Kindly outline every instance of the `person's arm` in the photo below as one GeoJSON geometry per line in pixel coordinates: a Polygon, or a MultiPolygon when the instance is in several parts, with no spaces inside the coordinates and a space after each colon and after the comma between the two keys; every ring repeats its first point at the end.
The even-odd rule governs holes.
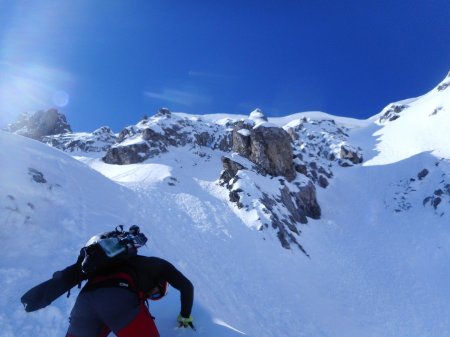
{"type": "Polygon", "coordinates": [[[194,288],[192,283],[179,271],[170,263],[166,261],[163,268],[162,273],[163,278],[167,280],[170,285],[180,291],[181,309],[180,314],[186,318],[190,317],[193,304],[194,292],[194,288]]]}

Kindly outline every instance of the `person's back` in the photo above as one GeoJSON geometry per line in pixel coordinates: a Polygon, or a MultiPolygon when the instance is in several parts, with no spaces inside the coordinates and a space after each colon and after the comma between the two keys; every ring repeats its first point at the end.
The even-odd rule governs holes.
{"type": "Polygon", "coordinates": [[[192,283],[168,261],[155,257],[147,257],[138,255],[131,258],[125,263],[108,272],[90,278],[82,290],[71,313],[70,322],[67,337],[95,337],[107,336],[111,330],[119,337],[155,337],[159,335],[156,327],[144,301],[151,296],[162,282],[167,281],[171,286],[180,291],[181,309],[177,320],[184,326],[192,325],[192,318],[191,313],[194,292],[192,283]]]}

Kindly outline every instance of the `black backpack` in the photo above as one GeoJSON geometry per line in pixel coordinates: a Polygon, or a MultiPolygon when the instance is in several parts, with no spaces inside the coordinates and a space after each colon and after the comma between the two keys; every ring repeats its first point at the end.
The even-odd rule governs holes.
{"type": "Polygon", "coordinates": [[[137,250],[147,242],[147,238],[140,230],[138,226],[131,226],[128,232],[123,230],[123,226],[120,225],[113,231],[97,235],[90,239],[84,248],[82,248],[77,262],[61,271],[55,272],[52,278],[37,285],[26,292],[21,298],[24,307],[27,312],[35,311],[45,307],[62,295],[78,284],[80,286],[82,281],[103,272],[107,272],[117,266],[125,262],[131,257],[137,255],[137,250]],[[80,262],[81,264],[81,274],[80,271],[80,262]]]}
{"type": "Polygon", "coordinates": [[[135,225],[131,226],[128,231],[124,231],[122,225],[116,227],[113,231],[94,236],[88,242],[80,251],[81,269],[84,275],[88,278],[95,276],[101,273],[107,272],[115,267],[120,265],[127,261],[130,257],[137,255],[137,250],[147,242],[146,236],[140,232],[140,228],[135,225]]]}

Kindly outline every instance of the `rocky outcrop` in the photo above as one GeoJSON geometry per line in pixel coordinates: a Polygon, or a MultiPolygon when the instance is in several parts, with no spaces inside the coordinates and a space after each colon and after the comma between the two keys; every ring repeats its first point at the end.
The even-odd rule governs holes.
{"type": "Polygon", "coordinates": [[[106,152],[116,141],[116,136],[109,127],[104,126],[91,133],[67,133],[51,136],[46,136],[42,138],[42,142],[70,153],[78,152],[89,153],[97,153],[106,152]]]}
{"type": "Polygon", "coordinates": [[[417,175],[417,177],[419,180],[423,180],[429,173],[429,170],[425,168],[426,169],[422,169],[417,175]]]}
{"type": "Polygon", "coordinates": [[[445,80],[438,85],[437,88],[438,91],[442,91],[448,89],[446,88],[450,87],[450,72],[449,72],[445,80]]]}
{"type": "MultiPolygon", "coordinates": [[[[434,191],[423,199],[423,206],[431,206],[438,215],[443,216],[444,214],[445,206],[441,207],[438,206],[447,205],[450,203],[450,178],[448,173],[450,167],[449,163],[444,160],[441,160],[436,163],[433,169],[439,172],[440,170],[440,178],[438,183],[434,187],[434,191]]],[[[429,170],[423,169],[417,176],[419,180],[424,180],[430,175],[432,175],[429,170]]]]}
{"type": "Polygon", "coordinates": [[[342,126],[337,125],[334,120],[314,120],[307,118],[303,118],[295,123],[291,123],[285,127],[293,142],[294,167],[297,173],[307,177],[317,184],[321,187],[325,188],[329,185],[329,181],[333,176],[332,167],[336,164],[343,167],[347,167],[359,164],[363,162],[362,150],[353,146],[348,143],[348,129],[342,126]]]}
{"type": "Polygon", "coordinates": [[[321,215],[321,210],[316,198],[316,191],[312,182],[305,185],[298,184],[294,190],[283,184],[280,189],[280,195],[274,198],[265,193],[261,201],[271,213],[272,227],[278,229],[277,235],[283,247],[290,250],[292,244],[297,245],[307,256],[308,254],[298,240],[298,236],[301,232],[298,224],[305,224],[308,222],[307,217],[314,219],[319,219],[321,215]]]}
{"type": "Polygon", "coordinates": [[[383,123],[387,121],[393,121],[399,118],[402,111],[403,111],[408,108],[408,105],[402,104],[391,104],[389,107],[385,108],[383,113],[379,120],[380,123],[383,123]]]}
{"type": "Polygon", "coordinates": [[[220,177],[222,184],[228,186],[232,184],[231,180],[236,177],[239,170],[247,169],[244,166],[229,158],[222,156],[221,160],[224,168],[220,177]]]}
{"type": "Polygon", "coordinates": [[[140,143],[132,144],[125,146],[114,147],[110,147],[103,159],[104,162],[112,164],[123,165],[143,162],[144,161],[154,155],[160,153],[160,152],[154,149],[152,150],[146,142],[142,142],[140,143]]]}
{"type": "Polygon", "coordinates": [[[237,153],[246,158],[250,158],[252,152],[251,137],[251,133],[252,125],[247,123],[244,121],[238,121],[235,126],[232,133],[232,150],[237,153]]]}
{"type": "Polygon", "coordinates": [[[43,173],[33,168],[29,168],[28,174],[29,173],[30,177],[31,176],[33,181],[37,183],[43,184],[47,183],[47,181],[44,177],[43,173]]]}
{"type": "Polygon", "coordinates": [[[445,82],[439,85],[437,88],[438,91],[442,91],[446,89],[450,86],[450,81],[446,82],[445,82]]]}
{"type": "Polygon", "coordinates": [[[321,214],[321,210],[316,198],[316,192],[314,184],[308,180],[302,180],[289,183],[284,179],[280,178],[276,180],[268,176],[264,178],[270,180],[271,189],[266,190],[264,185],[256,185],[247,170],[254,171],[253,167],[247,167],[241,163],[228,157],[222,157],[223,170],[220,179],[220,183],[229,190],[229,200],[234,203],[239,209],[256,211],[259,215],[261,223],[260,229],[264,229],[269,227],[275,229],[278,237],[283,247],[287,249],[292,248],[292,245],[296,246],[307,255],[308,254],[299,242],[298,238],[301,232],[300,225],[308,222],[308,218],[319,219],[321,214]],[[255,204],[260,206],[255,208],[255,204]],[[257,192],[254,191],[256,187],[257,192]]]}
{"type": "Polygon", "coordinates": [[[447,159],[442,159],[427,167],[421,170],[414,175],[401,179],[390,186],[392,190],[388,195],[384,203],[396,213],[404,212],[419,206],[421,201],[422,206],[433,210],[436,215],[443,216],[447,208],[446,205],[450,204],[450,164],[447,159]]]}
{"type": "Polygon", "coordinates": [[[150,118],[145,118],[135,126],[130,126],[122,130],[117,137],[117,142],[107,152],[103,159],[104,162],[111,164],[129,164],[138,163],[166,152],[170,146],[179,147],[189,146],[196,147],[207,147],[224,151],[229,151],[231,148],[231,135],[226,131],[227,127],[222,125],[204,122],[199,118],[195,119],[174,115],[168,109],[164,108],[150,118]]]}
{"type": "Polygon", "coordinates": [[[293,152],[290,138],[287,132],[281,128],[277,127],[256,127],[251,134],[251,151],[250,160],[258,165],[266,173],[273,176],[285,176],[289,182],[295,179],[296,174],[293,163],[293,152]]]}
{"type": "Polygon", "coordinates": [[[257,109],[250,114],[250,119],[245,121],[241,121],[236,124],[233,130],[232,138],[233,142],[233,151],[250,160],[255,163],[262,173],[274,176],[283,176],[290,181],[295,180],[296,173],[293,162],[293,153],[291,139],[288,133],[283,129],[275,125],[268,123],[266,118],[261,110],[257,109]]]}
{"type": "Polygon", "coordinates": [[[71,128],[66,119],[65,115],[54,109],[45,110],[38,111],[32,114],[25,113],[20,116],[17,121],[9,125],[7,129],[10,132],[14,133],[41,141],[43,137],[53,135],[71,132],[71,128]]]}
{"type": "Polygon", "coordinates": [[[340,159],[345,160],[338,163],[342,166],[352,166],[348,164],[344,161],[346,160],[350,161],[353,164],[359,164],[363,162],[363,159],[362,154],[360,150],[357,150],[352,147],[348,145],[342,145],[340,149],[340,159]]]}
{"type": "Polygon", "coordinates": [[[318,203],[316,195],[316,190],[314,184],[309,182],[305,185],[298,185],[298,192],[290,192],[295,201],[299,212],[302,216],[307,217],[314,219],[319,219],[321,215],[321,209],[318,203]]]}

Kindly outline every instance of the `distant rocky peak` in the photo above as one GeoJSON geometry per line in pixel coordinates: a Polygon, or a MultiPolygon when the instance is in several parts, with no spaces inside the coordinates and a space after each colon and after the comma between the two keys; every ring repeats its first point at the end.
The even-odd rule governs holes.
{"type": "Polygon", "coordinates": [[[93,131],[93,135],[100,135],[109,134],[113,134],[113,132],[110,127],[106,126],[103,126],[93,131]]]}
{"type": "Polygon", "coordinates": [[[113,144],[116,140],[116,136],[110,127],[106,126],[102,126],[94,131],[92,134],[93,138],[98,139],[96,140],[102,141],[113,144]]]}
{"type": "Polygon", "coordinates": [[[256,123],[264,121],[265,122],[269,121],[261,109],[257,108],[250,113],[249,118],[251,120],[255,121],[256,123]]]}
{"type": "Polygon", "coordinates": [[[155,117],[165,117],[170,118],[172,116],[171,111],[167,108],[164,107],[160,109],[155,115],[155,117]]]}
{"type": "Polygon", "coordinates": [[[56,109],[49,109],[47,110],[41,110],[31,114],[29,113],[24,113],[20,115],[16,122],[13,123],[8,126],[8,131],[41,141],[43,137],[48,136],[72,132],[71,128],[67,121],[66,116],[56,109]]]}

